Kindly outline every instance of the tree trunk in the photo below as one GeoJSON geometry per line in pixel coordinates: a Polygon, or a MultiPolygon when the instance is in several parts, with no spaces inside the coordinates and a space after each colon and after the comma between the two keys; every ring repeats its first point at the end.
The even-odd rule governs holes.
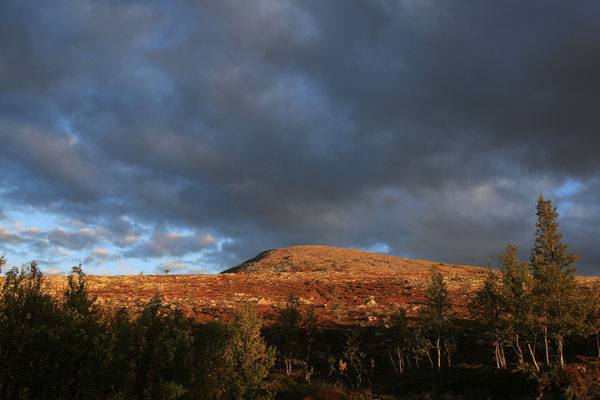
{"type": "Polygon", "coordinates": [[[596,335],[596,342],[598,354],[598,358],[600,359],[600,332],[597,332],[596,335]]]}
{"type": "Polygon", "coordinates": [[[308,363],[310,359],[311,348],[312,340],[310,337],[308,341],[307,351],[306,362],[308,363]]]}
{"type": "Polygon", "coordinates": [[[439,371],[441,368],[441,352],[440,337],[438,336],[436,341],[437,357],[437,367],[439,371]]]}
{"type": "Polygon", "coordinates": [[[548,366],[550,364],[549,355],[549,349],[548,338],[547,325],[545,325],[544,328],[544,334],[545,350],[546,362],[548,366]]]}
{"type": "Polygon", "coordinates": [[[515,342],[519,364],[523,364],[524,360],[523,352],[520,346],[519,340],[519,336],[517,333],[515,336],[515,342]]]}
{"type": "Polygon", "coordinates": [[[388,353],[393,367],[396,372],[400,374],[404,371],[404,357],[399,347],[397,347],[396,350],[395,354],[396,358],[394,358],[394,356],[390,350],[388,348],[388,353]],[[397,363],[396,361],[397,358],[397,363]]]}
{"type": "Polygon", "coordinates": [[[497,369],[500,369],[500,363],[499,346],[498,341],[496,341],[495,343],[494,341],[495,351],[495,357],[494,357],[496,361],[497,367],[497,369]]]}
{"type": "Polygon", "coordinates": [[[531,346],[532,345],[528,342],[527,341],[527,345],[529,349],[532,359],[532,360],[537,371],[539,372],[539,367],[535,357],[535,353],[531,346]]]}
{"type": "Polygon", "coordinates": [[[388,348],[388,353],[394,370],[398,373],[400,372],[397,366],[396,365],[394,358],[392,354],[388,348]]]}
{"type": "Polygon", "coordinates": [[[401,347],[397,347],[397,353],[398,365],[399,373],[402,373],[404,370],[404,357],[400,348],[401,347]]]}
{"type": "Polygon", "coordinates": [[[506,361],[505,357],[503,343],[499,340],[494,342],[495,350],[495,357],[497,365],[497,369],[505,369],[506,367],[506,361]]]}
{"type": "Polygon", "coordinates": [[[136,374],[134,390],[135,396],[136,399],[140,400],[144,398],[144,393],[146,377],[146,372],[145,368],[146,367],[138,369],[138,370],[136,374]]]}
{"type": "Polygon", "coordinates": [[[500,366],[502,369],[506,369],[507,363],[506,365],[506,361],[503,343],[500,340],[499,345],[499,354],[500,366]]]}
{"type": "Polygon", "coordinates": [[[558,342],[558,346],[559,360],[561,368],[564,369],[563,347],[563,344],[564,342],[562,337],[559,337],[558,342]]]}

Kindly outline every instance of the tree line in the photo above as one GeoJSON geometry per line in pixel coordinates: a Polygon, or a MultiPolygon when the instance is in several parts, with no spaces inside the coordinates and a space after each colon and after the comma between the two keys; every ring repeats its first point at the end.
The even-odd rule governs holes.
{"type": "MultiPolygon", "coordinates": [[[[7,271],[0,293],[0,399],[229,399],[314,398],[290,389],[289,382],[334,390],[343,398],[398,398],[364,393],[382,382],[404,384],[419,375],[455,379],[443,371],[457,371],[454,361],[468,352],[478,351],[493,358],[497,375],[484,368],[485,377],[500,376],[528,386],[533,379],[536,393],[558,384],[566,397],[585,399],[600,394],[600,384],[594,382],[600,372],[600,365],[589,364],[586,371],[570,370],[564,346],[594,336],[600,359],[600,309],[594,293],[584,293],[575,280],[576,253],[569,253],[558,230],[558,213],[552,202],[539,196],[535,240],[528,264],[518,261],[516,247],[510,244],[499,257],[497,270],[489,268],[483,283],[469,302],[470,328],[455,313],[443,275],[435,270],[428,284],[425,301],[415,318],[409,318],[404,308],[390,317],[389,323],[374,333],[360,328],[348,329],[329,339],[320,327],[313,307],[301,307],[298,299],[291,295],[277,312],[276,320],[265,337],[261,319],[251,304],[238,306],[230,323],[215,321],[199,326],[155,296],[137,313],[125,308],[109,309],[100,307],[88,291],[85,274],[80,266],[73,267],[61,298],[54,298],[44,291],[42,273],[35,261],[7,271]]],[[[475,384],[469,377],[461,390],[475,384]]]]}
{"type": "MultiPolygon", "coordinates": [[[[535,244],[531,251],[529,264],[519,262],[516,247],[510,244],[499,258],[498,272],[490,269],[482,287],[477,293],[472,305],[472,314],[493,345],[498,368],[506,368],[506,359],[504,349],[508,347],[514,350],[518,363],[531,362],[536,370],[540,369],[538,358],[548,365],[553,361],[561,368],[565,368],[564,346],[567,339],[574,337],[598,336],[597,293],[583,293],[576,281],[574,263],[578,257],[576,253],[569,253],[567,245],[562,243],[562,235],[558,230],[558,213],[551,201],[540,196],[538,200],[535,244]],[[541,341],[542,357],[536,355],[536,346],[541,341]]],[[[600,358],[600,346],[597,354],[600,358]]]]}
{"type": "Polygon", "coordinates": [[[469,319],[473,324],[470,330],[461,329],[449,298],[443,276],[435,271],[427,290],[426,302],[415,320],[408,319],[405,312],[401,311],[392,316],[388,352],[395,372],[402,373],[407,365],[419,367],[419,361],[428,360],[430,365],[440,370],[444,356],[449,367],[457,348],[457,342],[461,337],[485,343],[490,350],[497,369],[529,371],[538,382],[542,391],[553,384],[572,384],[569,379],[582,381],[570,386],[570,398],[600,398],[599,363],[566,371],[565,344],[568,340],[577,345],[595,338],[596,360],[600,360],[600,310],[599,293],[592,289],[585,290],[576,282],[574,262],[578,259],[577,253],[570,253],[559,231],[558,213],[552,202],[540,195],[537,203],[535,241],[528,263],[520,262],[517,256],[517,247],[509,243],[498,259],[497,270],[488,265],[488,271],[481,287],[468,303],[469,319]]]}
{"type": "MultiPolygon", "coordinates": [[[[67,281],[67,285],[60,302],[43,291],[43,276],[36,262],[32,262],[19,268],[14,267],[7,272],[0,298],[0,398],[5,399],[257,399],[270,397],[265,380],[274,362],[274,349],[267,345],[260,333],[262,322],[253,308],[246,304],[236,311],[233,322],[229,324],[214,322],[203,326],[197,334],[193,334],[191,321],[178,310],[172,310],[157,297],[152,298],[135,317],[124,307],[109,313],[101,309],[87,291],[85,275],[80,267],[74,267],[67,281]]],[[[0,258],[0,265],[5,263],[5,258],[0,258]]]]}

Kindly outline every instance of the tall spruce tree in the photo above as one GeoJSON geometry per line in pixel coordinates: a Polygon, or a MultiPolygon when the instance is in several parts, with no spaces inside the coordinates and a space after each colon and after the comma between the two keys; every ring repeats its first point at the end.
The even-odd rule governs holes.
{"type": "Polygon", "coordinates": [[[551,200],[546,200],[540,195],[537,205],[536,237],[530,260],[534,280],[533,291],[536,307],[544,337],[546,363],[550,363],[549,348],[549,340],[555,340],[559,364],[564,367],[563,347],[565,338],[576,330],[580,323],[577,319],[581,313],[575,312],[573,308],[577,305],[575,298],[577,287],[574,276],[576,269],[573,264],[578,258],[577,253],[568,253],[568,246],[562,243],[562,234],[558,232],[558,213],[551,200]]]}

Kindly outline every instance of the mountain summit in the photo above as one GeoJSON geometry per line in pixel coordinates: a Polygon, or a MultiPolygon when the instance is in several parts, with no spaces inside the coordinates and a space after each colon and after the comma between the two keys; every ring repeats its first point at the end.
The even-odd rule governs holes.
{"type": "Polygon", "coordinates": [[[482,268],[478,267],[446,264],[420,260],[415,260],[352,249],[314,245],[279,248],[265,251],[235,267],[226,270],[221,273],[262,273],[285,272],[320,272],[373,273],[409,273],[430,272],[432,267],[436,267],[442,272],[483,272],[482,268]]]}

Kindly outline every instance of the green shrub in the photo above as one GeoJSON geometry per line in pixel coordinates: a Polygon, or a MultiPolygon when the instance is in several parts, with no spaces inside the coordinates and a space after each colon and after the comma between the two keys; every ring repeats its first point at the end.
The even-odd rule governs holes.
{"type": "Polygon", "coordinates": [[[269,399],[273,396],[266,378],[275,361],[275,349],[267,345],[260,332],[262,321],[251,304],[244,304],[235,314],[233,323],[227,325],[217,322],[210,323],[203,327],[201,335],[201,348],[199,352],[199,361],[201,372],[201,399],[269,399]]]}

